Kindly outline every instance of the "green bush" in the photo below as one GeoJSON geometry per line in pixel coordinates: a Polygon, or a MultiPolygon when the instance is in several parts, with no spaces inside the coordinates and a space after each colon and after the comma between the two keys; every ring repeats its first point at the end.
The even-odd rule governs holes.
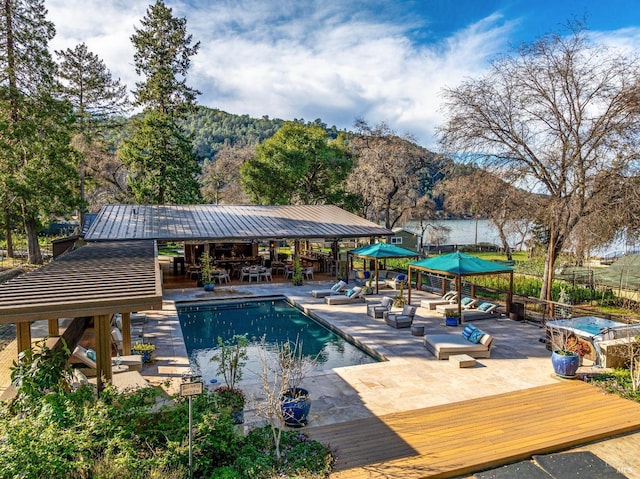
{"type": "MultiPolygon", "coordinates": [[[[183,397],[169,397],[159,388],[147,388],[124,395],[108,385],[98,398],[90,386],[84,386],[74,391],[70,390],[65,367],[56,354],[43,350],[25,354],[21,365],[15,365],[21,380],[15,401],[0,403],[0,479],[63,477],[67,479],[99,478],[104,479],[186,479],[188,462],[188,403],[183,397]],[[166,406],[158,407],[158,398],[167,399],[166,406]],[[39,364],[43,369],[37,373],[34,364],[39,364]]],[[[194,477],[251,478],[271,478],[277,476],[318,478],[327,476],[332,464],[332,456],[326,447],[296,432],[284,431],[287,453],[281,461],[276,460],[269,428],[256,429],[245,437],[235,429],[229,409],[221,404],[214,392],[206,391],[192,400],[194,429],[193,448],[194,477]]]]}

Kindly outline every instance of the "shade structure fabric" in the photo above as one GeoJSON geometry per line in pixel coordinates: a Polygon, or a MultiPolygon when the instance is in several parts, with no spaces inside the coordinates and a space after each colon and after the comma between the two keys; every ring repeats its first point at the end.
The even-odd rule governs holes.
{"type": "Polygon", "coordinates": [[[477,257],[459,252],[455,252],[449,254],[425,259],[410,263],[410,266],[431,271],[444,273],[450,275],[459,275],[464,276],[505,273],[513,271],[514,268],[491,261],[484,260],[477,257]]]}
{"type": "MultiPolygon", "coordinates": [[[[378,259],[418,257],[419,255],[417,252],[408,250],[391,244],[378,242],[378,243],[367,245],[348,251],[348,255],[375,260],[375,275],[377,278],[378,266],[378,259]]],[[[379,293],[378,284],[376,280],[376,293],[379,293]]]]}
{"type": "MultiPolygon", "coordinates": [[[[475,256],[469,255],[459,252],[455,252],[445,255],[437,256],[410,263],[408,269],[409,278],[411,276],[412,270],[427,271],[455,277],[457,291],[461,291],[462,281],[462,277],[467,276],[497,274],[510,274],[510,282],[506,305],[507,311],[510,310],[513,291],[513,268],[491,261],[484,260],[475,256]]],[[[458,309],[459,317],[461,317],[461,302],[462,295],[458,293],[458,309]]],[[[409,281],[408,296],[409,302],[411,298],[411,281],[409,281]]]]}
{"type": "Polygon", "coordinates": [[[352,250],[349,250],[348,253],[355,256],[379,259],[390,258],[419,257],[418,253],[387,243],[375,243],[375,244],[363,246],[352,250]]]}

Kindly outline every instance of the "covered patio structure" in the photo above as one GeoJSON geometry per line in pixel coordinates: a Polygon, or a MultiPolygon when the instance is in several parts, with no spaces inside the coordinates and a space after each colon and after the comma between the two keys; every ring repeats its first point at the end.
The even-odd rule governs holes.
{"type": "MultiPolygon", "coordinates": [[[[509,288],[506,300],[506,308],[508,313],[510,311],[513,294],[513,268],[495,262],[484,260],[475,256],[469,255],[460,252],[456,252],[448,254],[425,259],[408,264],[408,275],[410,279],[413,271],[417,274],[416,286],[422,283],[422,273],[427,272],[455,278],[456,289],[459,293],[457,297],[458,299],[458,317],[461,318],[461,312],[462,308],[461,303],[462,296],[461,291],[463,277],[504,274],[509,274],[509,288]]],[[[408,294],[408,301],[411,302],[411,281],[409,281],[408,294]]],[[[443,281],[441,292],[444,296],[446,283],[443,281]]]]}
{"type": "MultiPolygon", "coordinates": [[[[112,376],[111,361],[111,318],[116,313],[122,313],[123,354],[130,354],[131,341],[130,330],[130,316],[132,312],[162,309],[162,291],[156,244],[152,241],[134,241],[130,242],[86,244],[66,253],[39,269],[22,275],[0,285],[0,324],[16,324],[17,354],[32,347],[31,323],[35,321],[48,320],[48,338],[59,339],[60,335],[59,323],[61,318],[74,318],[69,328],[80,334],[91,321],[95,329],[97,378],[99,388],[103,378],[110,380],[112,376]]],[[[71,351],[75,346],[75,335],[64,336],[71,351]]]]}
{"type": "Polygon", "coordinates": [[[417,253],[388,243],[376,243],[374,244],[368,245],[348,251],[347,256],[362,258],[365,262],[370,260],[374,261],[374,276],[376,279],[376,287],[375,291],[377,295],[379,291],[378,280],[379,260],[391,258],[413,258],[421,256],[417,253]]]}

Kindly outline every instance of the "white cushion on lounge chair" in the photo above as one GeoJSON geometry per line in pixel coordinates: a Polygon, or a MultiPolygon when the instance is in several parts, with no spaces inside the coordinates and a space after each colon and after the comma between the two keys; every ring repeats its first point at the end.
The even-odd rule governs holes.
{"type": "Polygon", "coordinates": [[[466,339],[460,334],[428,334],[424,336],[424,346],[435,355],[437,359],[447,359],[450,355],[466,354],[474,358],[489,358],[491,347],[493,343],[493,337],[485,333],[479,343],[474,343],[466,339]]]}
{"type": "MultiPolygon", "coordinates": [[[[474,308],[478,301],[479,300],[472,298],[466,297],[462,298],[461,305],[461,309],[466,310],[474,308]]],[[[447,310],[455,310],[458,308],[458,304],[455,302],[452,304],[440,305],[436,306],[436,310],[438,313],[445,314],[447,310]]]]}
{"type": "Polygon", "coordinates": [[[497,309],[499,306],[498,304],[485,302],[483,303],[475,309],[462,311],[462,322],[470,321],[474,320],[485,319],[493,318],[499,316],[497,309]],[[479,309],[482,307],[484,309],[479,309]]]}
{"type": "Polygon", "coordinates": [[[451,304],[455,303],[457,296],[457,291],[450,291],[446,293],[440,298],[428,299],[422,300],[420,306],[430,310],[435,310],[438,305],[442,305],[451,304]]]}

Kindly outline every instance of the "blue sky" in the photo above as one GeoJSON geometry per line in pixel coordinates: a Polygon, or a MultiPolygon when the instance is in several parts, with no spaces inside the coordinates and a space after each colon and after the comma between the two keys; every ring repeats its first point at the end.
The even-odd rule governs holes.
{"type": "MultiPolygon", "coordinates": [[[[201,45],[199,54],[193,58],[188,84],[201,90],[200,104],[237,114],[287,119],[322,120],[329,125],[351,129],[356,118],[363,118],[371,124],[384,122],[400,134],[411,133],[420,144],[437,151],[435,128],[444,120],[440,106],[442,88],[455,86],[466,78],[481,76],[491,59],[522,42],[530,42],[547,32],[560,32],[570,19],[584,19],[596,42],[631,51],[640,51],[640,2],[635,0],[330,0],[164,0],[176,16],[186,17],[188,30],[201,45]]],[[[140,78],[135,75],[131,37],[151,2],[135,0],[46,0],[50,20],[56,24],[57,35],[50,45],[55,50],[71,48],[82,42],[103,60],[109,69],[131,89],[140,78]]]]}

